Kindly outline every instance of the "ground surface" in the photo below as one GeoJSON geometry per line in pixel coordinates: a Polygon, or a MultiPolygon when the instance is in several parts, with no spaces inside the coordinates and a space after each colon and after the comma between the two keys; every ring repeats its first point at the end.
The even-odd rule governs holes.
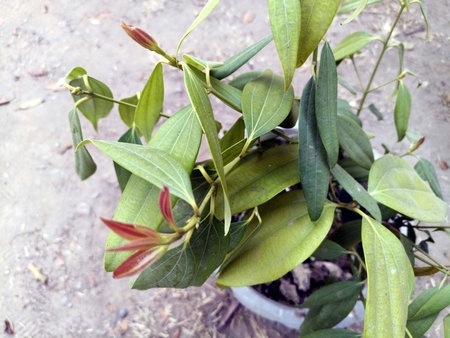
{"type": "MultiPolygon", "coordinates": [[[[295,332],[256,317],[240,307],[225,324],[223,319],[236,305],[229,293],[213,287],[213,280],[203,287],[184,290],[151,290],[147,292],[130,291],[126,280],[114,280],[103,271],[102,258],[107,231],[98,218],[112,216],[120,194],[111,162],[98,152],[92,151],[99,168],[95,176],[84,182],[79,181],[73,169],[73,158],[67,115],[71,107],[71,97],[56,86],[58,79],[74,66],[82,66],[93,76],[108,84],[117,98],[129,96],[140,90],[158,59],[131,41],[120,28],[120,19],[149,31],[168,51],[173,51],[179,39],[201,9],[205,1],[145,0],[108,1],[104,0],[17,1],[8,0],[0,2],[0,125],[0,319],[11,322],[17,337],[59,337],[139,336],[148,337],[207,337],[222,336],[217,327],[231,337],[282,337],[296,336],[295,332]],[[36,280],[30,270],[31,263],[49,277],[45,284],[36,280]]],[[[408,21],[402,21],[394,37],[407,43],[406,67],[417,73],[425,85],[414,90],[415,80],[407,78],[413,99],[412,125],[428,139],[419,153],[436,164],[440,161],[450,162],[450,85],[448,81],[449,3],[441,0],[427,0],[430,24],[430,37],[427,41],[419,11],[413,8],[408,21]]],[[[223,60],[269,33],[266,1],[223,0],[207,20],[184,42],[183,51],[205,59],[223,60]]],[[[394,16],[395,0],[370,9],[353,23],[341,27],[342,18],[338,18],[327,38],[333,46],[344,36],[364,24],[372,32],[381,31],[384,37],[394,16]]],[[[400,152],[407,148],[407,143],[395,144],[391,102],[378,106],[387,116],[380,126],[375,126],[375,119],[368,113],[364,116],[368,132],[384,131],[374,140],[381,152],[380,144],[385,143],[400,152]]],[[[169,69],[165,71],[166,91],[165,113],[172,114],[188,102],[180,72],[169,69]]],[[[124,131],[115,108],[110,118],[100,121],[98,136],[84,120],[85,137],[116,140],[124,131]]],[[[272,44],[252,61],[244,70],[280,69],[272,44]]],[[[390,51],[385,62],[389,69],[375,79],[378,84],[390,80],[397,69],[396,52],[390,51]]],[[[444,264],[449,264],[448,237],[441,234],[433,251],[444,264]]],[[[366,51],[355,59],[362,66],[373,63],[380,50],[375,48],[366,51]]],[[[450,176],[442,165],[437,170],[447,201],[449,201],[450,176]]],[[[307,79],[308,65],[298,70],[294,85],[298,96],[307,79]]],[[[230,126],[235,116],[220,105],[220,118],[225,128],[230,126]]],[[[368,101],[374,102],[390,93],[390,87],[368,101]]],[[[430,335],[437,338],[442,332],[438,323],[430,335]]],[[[352,68],[342,65],[341,74],[352,68]]],[[[439,276],[426,283],[439,283],[439,276]]],[[[345,76],[356,84],[352,75],[345,76]]],[[[367,72],[362,69],[362,76],[367,78],[367,72]]],[[[0,335],[5,334],[0,325],[0,335]]]]}

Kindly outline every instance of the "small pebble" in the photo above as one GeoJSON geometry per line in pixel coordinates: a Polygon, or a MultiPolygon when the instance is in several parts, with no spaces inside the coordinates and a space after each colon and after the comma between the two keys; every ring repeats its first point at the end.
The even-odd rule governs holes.
{"type": "Polygon", "coordinates": [[[70,308],[74,305],[72,304],[67,296],[64,296],[62,300],[62,305],[70,308]]]}
{"type": "Polygon", "coordinates": [[[124,318],[128,315],[128,313],[127,309],[119,309],[117,313],[119,318],[123,319],[124,318]]]}
{"type": "Polygon", "coordinates": [[[90,207],[87,203],[81,202],[83,203],[79,203],[76,208],[77,213],[83,215],[89,215],[90,213],[90,207]]]}

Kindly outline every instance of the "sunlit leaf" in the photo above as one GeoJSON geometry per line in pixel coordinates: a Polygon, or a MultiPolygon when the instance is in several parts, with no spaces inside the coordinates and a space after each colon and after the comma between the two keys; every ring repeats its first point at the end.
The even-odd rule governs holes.
{"type": "MultiPolygon", "coordinates": [[[[118,108],[120,116],[123,122],[129,127],[131,127],[134,121],[135,117],[135,115],[136,107],[134,107],[122,104],[119,104],[118,108]]],[[[135,96],[128,97],[121,100],[121,101],[137,106],[138,102],[138,95],[133,95],[135,96]]]]}
{"type": "Polygon", "coordinates": [[[154,127],[159,119],[162,110],[164,97],[164,92],[163,71],[161,63],[157,63],[140,96],[135,113],[135,123],[147,142],[150,140],[154,127]]]}
{"type": "Polygon", "coordinates": [[[367,5],[368,4],[368,0],[359,0],[359,3],[355,10],[350,17],[346,19],[343,23],[344,24],[346,24],[350,22],[356,18],[363,10],[367,5]]]}
{"type": "Polygon", "coordinates": [[[436,195],[438,197],[443,200],[443,196],[441,190],[441,189],[435,168],[431,162],[425,159],[420,157],[414,168],[419,175],[422,179],[428,182],[431,188],[436,195]]]}
{"type": "Polygon", "coordinates": [[[407,130],[409,118],[411,110],[411,97],[409,91],[403,82],[401,82],[398,92],[394,112],[394,117],[398,138],[398,142],[403,139],[407,130]]]}
{"type": "Polygon", "coordinates": [[[410,164],[401,158],[390,155],[386,155],[375,161],[370,171],[368,185],[368,191],[377,201],[403,214],[415,219],[427,222],[441,222],[445,221],[447,210],[447,204],[436,196],[427,183],[423,181],[410,164]]]}
{"type": "Polygon", "coordinates": [[[345,58],[358,52],[369,44],[373,41],[379,39],[379,38],[375,36],[365,32],[356,32],[349,35],[345,38],[334,48],[333,53],[336,60],[337,61],[341,60],[345,58]]]}
{"type": "Polygon", "coordinates": [[[371,337],[403,337],[405,333],[409,299],[414,289],[414,275],[410,262],[400,241],[386,227],[369,217],[364,217],[362,223],[362,241],[367,271],[367,294],[364,327],[364,336],[371,337]]]}
{"type": "MultiPolygon", "coordinates": [[[[359,5],[361,0],[345,0],[342,5],[339,9],[338,14],[345,14],[350,12],[356,10],[359,5]]],[[[385,1],[383,0],[369,0],[368,3],[368,5],[376,4],[377,3],[385,1]]]]}
{"type": "Polygon", "coordinates": [[[191,55],[185,54],[184,53],[183,58],[187,64],[201,71],[205,69],[211,69],[216,68],[224,64],[222,63],[202,60],[198,58],[191,55]]]}
{"type": "Polygon", "coordinates": [[[301,26],[301,8],[300,1],[296,0],[269,0],[268,2],[270,22],[274,40],[280,61],[284,72],[285,90],[289,88],[293,78],[297,63],[297,59],[301,26]]]}

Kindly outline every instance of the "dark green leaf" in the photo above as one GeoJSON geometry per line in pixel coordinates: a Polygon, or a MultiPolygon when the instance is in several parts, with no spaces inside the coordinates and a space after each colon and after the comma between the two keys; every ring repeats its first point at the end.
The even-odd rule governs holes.
{"type": "Polygon", "coordinates": [[[201,286],[222,262],[229,249],[230,240],[229,236],[224,236],[224,225],[215,218],[210,224],[210,217],[207,217],[197,230],[195,230],[185,250],[182,244],[170,250],[161,258],[148,268],[141,273],[132,286],[133,289],[145,290],[150,288],[161,287],[168,287],[185,288],[191,286],[201,286]]]}
{"type": "Polygon", "coordinates": [[[415,256],[414,258],[413,244],[410,239],[402,235],[400,235],[400,241],[402,244],[404,248],[412,267],[414,268],[415,256]]]}
{"type": "Polygon", "coordinates": [[[240,90],[243,90],[246,84],[251,81],[261,76],[262,72],[248,72],[238,76],[229,82],[228,84],[240,90]]]}
{"type": "Polygon", "coordinates": [[[369,170],[362,167],[357,164],[356,162],[349,158],[345,158],[338,161],[338,164],[342,167],[354,178],[358,181],[361,182],[368,182],[369,170]]]}
{"type": "Polygon", "coordinates": [[[366,302],[364,336],[371,337],[403,337],[405,332],[409,299],[414,289],[414,275],[411,265],[403,247],[397,237],[381,224],[365,215],[362,222],[362,241],[367,271],[367,280],[368,292],[366,302]]]}
{"type": "Polygon", "coordinates": [[[248,223],[247,221],[243,221],[241,222],[236,222],[231,224],[229,233],[230,241],[229,251],[230,251],[237,247],[238,245],[244,237],[247,227],[248,223]]]}
{"type": "MultiPolygon", "coordinates": [[[[95,130],[97,130],[98,123],[99,119],[106,117],[109,113],[113,107],[113,103],[109,101],[102,99],[92,97],[87,101],[82,103],[77,106],[82,113],[93,125],[95,130]]],[[[113,98],[111,90],[103,83],[91,77],[87,77],[87,81],[92,90],[92,92],[109,98],[113,98]]],[[[77,78],[70,81],[70,85],[74,87],[79,87],[86,91],[89,91],[83,79],[84,78],[77,78]]],[[[89,96],[86,95],[72,95],[75,102],[89,96]]]]}
{"type": "Polygon", "coordinates": [[[296,0],[268,0],[270,23],[274,40],[280,61],[284,72],[285,90],[286,90],[290,87],[296,68],[301,26],[301,8],[300,1],[296,0]]]}
{"type": "Polygon", "coordinates": [[[161,63],[157,63],[140,96],[135,115],[135,122],[137,127],[145,138],[147,142],[150,140],[154,127],[159,119],[162,110],[164,97],[164,90],[163,71],[161,63]]]}
{"type": "Polygon", "coordinates": [[[419,158],[419,160],[414,167],[414,168],[421,178],[429,183],[430,186],[433,191],[439,198],[443,199],[441,189],[437,175],[436,171],[432,163],[427,160],[423,158],[419,158]]]}
{"type": "Polygon", "coordinates": [[[225,234],[227,234],[231,223],[231,212],[228,192],[220,146],[220,144],[215,126],[214,117],[210,101],[204,89],[201,84],[197,79],[191,67],[185,65],[183,67],[184,79],[189,98],[196,113],[203,131],[205,135],[209,148],[223,191],[224,198],[223,211],[225,227],[225,234]]]}
{"type": "Polygon", "coordinates": [[[349,297],[356,295],[358,295],[361,288],[361,283],[358,281],[343,281],[330,284],[319,289],[312,293],[301,306],[305,308],[312,308],[325,305],[331,303],[341,302],[349,297]]]}
{"type": "Polygon", "coordinates": [[[344,88],[350,92],[351,94],[356,95],[357,93],[357,91],[355,87],[350,83],[342,77],[340,76],[338,76],[338,83],[344,88]]]}
{"type": "Polygon", "coordinates": [[[245,136],[245,126],[244,122],[242,118],[239,118],[228,131],[225,132],[223,137],[220,140],[220,145],[222,152],[224,152],[229,148],[233,146],[243,140],[245,136]]]}
{"type": "Polygon", "coordinates": [[[316,49],[329,27],[339,7],[341,0],[331,0],[327,1],[317,0],[303,0],[301,3],[301,27],[299,47],[297,62],[297,67],[300,67],[307,59],[312,52],[316,49]]]}
{"type": "Polygon", "coordinates": [[[345,190],[348,193],[363,207],[377,220],[381,223],[381,213],[376,201],[373,198],[357,181],[340,166],[338,164],[330,171],[336,179],[342,186],[345,190]]]}
{"type": "Polygon", "coordinates": [[[308,211],[312,221],[316,220],[320,217],[326,198],[328,190],[330,172],[329,170],[326,152],[319,135],[315,113],[315,84],[312,77],[305,87],[302,95],[299,122],[299,169],[302,186],[308,206],[308,211]]]}
{"type": "Polygon", "coordinates": [[[328,259],[330,260],[338,258],[347,253],[345,249],[338,244],[330,240],[325,239],[316,250],[312,255],[314,257],[318,259],[328,259]]]}
{"type": "MultiPolygon", "coordinates": [[[[270,149],[262,153],[256,152],[247,156],[227,175],[228,189],[230,198],[232,214],[236,214],[259,205],[269,200],[283,190],[299,182],[298,170],[297,145],[282,145],[270,149]]],[[[216,203],[216,217],[221,220],[223,216],[222,208],[223,204],[223,192],[220,187],[217,192],[216,203]]]]}
{"type": "Polygon", "coordinates": [[[369,44],[373,41],[379,39],[379,38],[375,36],[365,32],[356,32],[349,35],[345,38],[334,48],[333,53],[336,60],[337,61],[341,60],[345,58],[358,52],[369,44]]]}
{"type": "Polygon", "coordinates": [[[340,115],[337,119],[337,123],[339,132],[339,144],[348,155],[352,159],[359,165],[369,170],[374,160],[372,147],[366,133],[364,131],[359,125],[349,118],[340,115]]]}
{"type": "Polygon", "coordinates": [[[361,337],[361,334],[360,334],[356,332],[343,329],[326,329],[317,331],[302,337],[305,338],[356,338],[361,337]]]}
{"type": "MultiPolygon", "coordinates": [[[[128,181],[131,175],[131,172],[125,169],[116,163],[114,161],[114,166],[119,185],[121,189],[122,193],[123,192],[128,181]]],[[[130,128],[119,138],[118,142],[120,142],[136,144],[142,145],[142,143],[135,129],[134,128],[130,128]]]]}
{"type": "Polygon", "coordinates": [[[292,87],[290,87],[286,93],[284,90],[283,78],[274,73],[270,70],[265,70],[261,76],[247,84],[243,90],[242,99],[242,111],[247,132],[249,142],[270,131],[279,125],[289,114],[294,96],[292,87]]]}
{"type": "Polygon", "coordinates": [[[411,97],[409,91],[403,82],[401,82],[398,92],[394,112],[394,118],[398,137],[398,141],[401,141],[404,137],[407,130],[408,124],[411,108],[411,97]]]}
{"type": "MultiPolygon", "coordinates": [[[[258,208],[263,222],[260,229],[241,250],[235,259],[230,262],[221,273],[217,281],[220,286],[248,286],[268,282],[279,278],[309,257],[317,248],[323,240],[330,229],[334,216],[335,206],[329,202],[325,207],[321,217],[318,221],[312,222],[308,216],[306,204],[303,194],[298,189],[280,195],[258,208]]],[[[255,218],[253,222],[258,222],[255,218]]]]}
{"type": "Polygon", "coordinates": [[[383,116],[381,112],[378,110],[374,104],[370,104],[368,108],[369,108],[369,110],[372,114],[376,116],[378,121],[383,120],[383,116]]]}
{"type": "Polygon", "coordinates": [[[341,246],[345,248],[350,248],[352,247],[361,241],[361,219],[356,220],[345,223],[333,232],[329,238],[331,240],[335,242],[341,246]]]}
{"type": "Polygon", "coordinates": [[[319,132],[323,145],[327,152],[330,169],[336,164],[339,153],[339,146],[337,128],[337,75],[335,59],[328,43],[326,43],[322,49],[318,74],[317,82],[316,99],[315,104],[317,124],[319,132]]]}
{"type": "Polygon", "coordinates": [[[272,41],[272,35],[268,35],[259,41],[244,50],[233,56],[225,61],[223,65],[211,71],[211,75],[220,80],[230,75],[240,68],[241,66],[245,64],[254,56],[261,50],[270,42],[272,41]]]}
{"type": "Polygon", "coordinates": [[[358,116],[351,111],[351,107],[348,101],[342,99],[338,99],[337,104],[337,114],[341,116],[349,118],[355,122],[361,127],[362,127],[362,122],[358,116]]]}
{"type": "Polygon", "coordinates": [[[285,119],[279,126],[283,128],[291,128],[296,127],[300,112],[300,100],[294,98],[291,109],[288,115],[285,119]]]}
{"type": "MultiPolygon", "coordinates": [[[[74,153],[75,163],[75,169],[77,173],[81,180],[85,180],[96,172],[96,165],[86,148],[82,148],[74,153]]],[[[69,123],[71,131],[72,137],[73,149],[75,149],[79,143],[83,141],[82,131],[79,118],[76,109],[76,107],[69,112],[69,123]]]]}
{"type": "MultiPolygon", "coordinates": [[[[131,128],[135,118],[135,113],[136,109],[137,108],[126,105],[121,104],[120,103],[118,108],[120,116],[122,120],[127,126],[131,128]]],[[[121,101],[137,106],[138,102],[138,97],[139,96],[135,95],[130,97],[122,99],[121,101]]]]}

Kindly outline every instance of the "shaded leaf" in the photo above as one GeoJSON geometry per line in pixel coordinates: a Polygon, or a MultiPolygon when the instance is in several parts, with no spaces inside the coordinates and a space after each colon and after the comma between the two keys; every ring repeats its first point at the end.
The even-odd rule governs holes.
{"type": "Polygon", "coordinates": [[[337,104],[337,114],[350,119],[357,123],[361,128],[362,126],[362,122],[358,116],[351,111],[351,106],[348,101],[342,99],[338,99],[337,104]]]}
{"type": "Polygon", "coordinates": [[[161,63],[157,63],[140,96],[135,113],[135,118],[134,120],[137,127],[145,138],[147,142],[150,140],[154,127],[159,119],[162,110],[164,97],[164,90],[163,71],[161,63]]]}
{"type": "Polygon", "coordinates": [[[356,32],[349,35],[345,38],[334,48],[333,53],[336,60],[337,61],[341,60],[360,51],[362,49],[375,40],[380,39],[380,38],[365,32],[356,32]]]}
{"type": "Polygon", "coordinates": [[[435,168],[432,163],[425,159],[420,157],[414,168],[419,175],[423,180],[428,182],[435,195],[441,199],[444,199],[442,194],[441,189],[435,168]]]}
{"type": "Polygon", "coordinates": [[[375,115],[378,121],[383,120],[383,116],[382,114],[377,108],[374,104],[370,104],[368,107],[370,112],[374,115],[375,115]]]}
{"type": "Polygon", "coordinates": [[[353,221],[347,222],[335,230],[329,237],[329,239],[335,242],[341,246],[345,248],[350,248],[352,247],[361,241],[361,218],[353,221]]]}
{"type": "Polygon", "coordinates": [[[312,52],[316,49],[329,27],[339,7],[341,0],[335,0],[324,1],[320,0],[303,0],[301,3],[301,27],[299,47],[297,62],[297,67],[300,67],[307,59],[312,52]]]}
{"type": "Polygon", "coordinates": [[[330,171],[336,179],[342,186],[346,192],[350,194],[354,200],[355,200],[363,207],[377,220],[381,223],[381,213],[376,201],[373,198],[357,181],[340,166],[338,164],[330,171]]]}
{"type": "MultiPolygon", "coordinates": [[[[131,127],[134,121],[135,117],[135,115],[136,107],[126,106],[128,105],[119,104],[118,108],[120,116],[123,122],[129,127],[131,127]]],[[[138,100],[138,95],[133,95],[135,96],[128,97],[121,100],[122,101],[132,104],[137,106],[139,99],[138,100]]]]}
{"type": "Polygon", "coordinates": [[[272,35],[270,34],[260,40],[237,54],[231,57],[224,62],[222,66],[216,68],[211,71],[211,75],[220,80],[232,74],[233,73],[246,63],[261,50],[269,43],[273,40],[272,35]]]}
{"type": "Polygon", "coordinates": [[[367,270],[367,285],[368,289],[366,305],[364,336],[373,337],[403,337],[406,325],[409,299],[414,289],[414,275],[408,258],[401,243],[391,232],[378,222],[366,216],[362,222],[362,241],[367,270]]]}
{"type": "Polygon", "coordinates": [[[447,212],[447,204],[436,196],[427,183],[423,181],[410,164],[401,158],[390,155],[386,155],[375,161],[370,171],[368,185],[368,191],[377,201],[399,212],[412,218],[426,222],[444,222],[447,212]]]}
{"type": "Polygon", "coordinates": [[[224,152],[229,148],[233,146],[243,140],[245,136],[245,126],[244,122],[242,118],[239,118],[227,132],[226,131],[224,135],[220,140],[220,145],[222,152],[224,152]]]}
{"type": "Polygon", "coordinates": [[[357,89],[349,82],[342,77],[340,76],[338,76],[338,83],[344,88],[350,92],[351,94],[356,95],[357,95],[357,89]]]}
{"type": "Polygon", "coordinates": [[[356,162],[349,158],[345,158],[338,161],[338,164],[345,170],[354,178],[359,182],[368,182],[369,170],[360,166],[356,162]]]}
{"type": "Polygon", "coordinates": [[[252,81],[261,76],[262,72],[248,72],[238,76],[229,82],[228,84],[240,90],[243,90],[245,86],[248,82],[252,81]]]}
{"type": "Polygon", "coordinates": [[[312,77],[305,87],[302,95],[299,122],[299,171],[303,189],[307,203],[309,214],[312,220],[316,220],[320,217],[326,198],[328,190],[330,172],[328,165],[327,156],[318,132],[317,123],[315,115],[315,85],[314,80],[312,77]]]}
{"type": "MultiPolygon", "coordinates": [[[[85,180],[96,172],[96,165],[91,156],[86,148],[83,148],[78,151],[74,152],[75,165],[75,169],[77,174],[81,180],[85,180]]],[[[79,143],[83,141],[82,131],[79,118],[75,107],[69,113],[69,123],[71,131],[72,137],[72,142],[74,150],[79,143]]]]}
{"type": "Polygon", "coordinates": [[[322,49],[317,80],[316,99],[315,104],[317,124],[319,132],[323,145],[326,150],[330,167],[331,168],[336,164],[339,153],[339,146],[337,128],[337,75],[335,59],[328,43],[326,43],[322,49]]]}
{"type": "Polygon", "coordinates": [[[325,239],[316,250],[312,255],[314,257],[320,259],[328,259],[330,260],[335,259],[344,255],[347,253],[345,249],[338,244],[330,240],[326,239],[325,239]]]}
{"type": "Polygon", "coordinates": [[[302,337],[304,338],[356,338],[361,337],[361,334],[360,334],[356,332],[343,329],[326,329],[322,330],[319,330],[309,334],[305,336],[302,337]]]}
{"type": "Polygon", "coordinates": [[[300,1],[296,0],[268,0],[270,23],[274,40],[278,54],[283,70],[284,76],[285,90],[288,90],[291,84],[297,64],[297,56],[298,52],[301,26],[301,8],[300,1]]]}
{"type": "Polygon", "coordinates": [[[398,138],[398,142],[403,139],[407,130],[408,124],[411,108],[411,97],[409,91],[405,85],[402,80],[399,88],[396,102],[394,110],[394,117],[398,138]]]}
{"type": "Polygon", "coordinates": [[[294,98],[291,109],[288,115],[285,119],[279,126],[283,128],[291,128],[296,127],[300,112],[300,100],[294,98]]]}
{"type": "Polygon", "coordinates": [[[312,222],[308,216],[306,202],[302,193],[297,189],[280,195],[258,208],[263,222],[260,229],[253,238],[251,238],[234,260],[222,271],[217,281],[220,286],[248,286],[272,281],[282,276],[309,257],[317,248],[325,237],[331,226],[334,216],[335,205],[327,204],[320,219],[316,222],[312,222]]]}

